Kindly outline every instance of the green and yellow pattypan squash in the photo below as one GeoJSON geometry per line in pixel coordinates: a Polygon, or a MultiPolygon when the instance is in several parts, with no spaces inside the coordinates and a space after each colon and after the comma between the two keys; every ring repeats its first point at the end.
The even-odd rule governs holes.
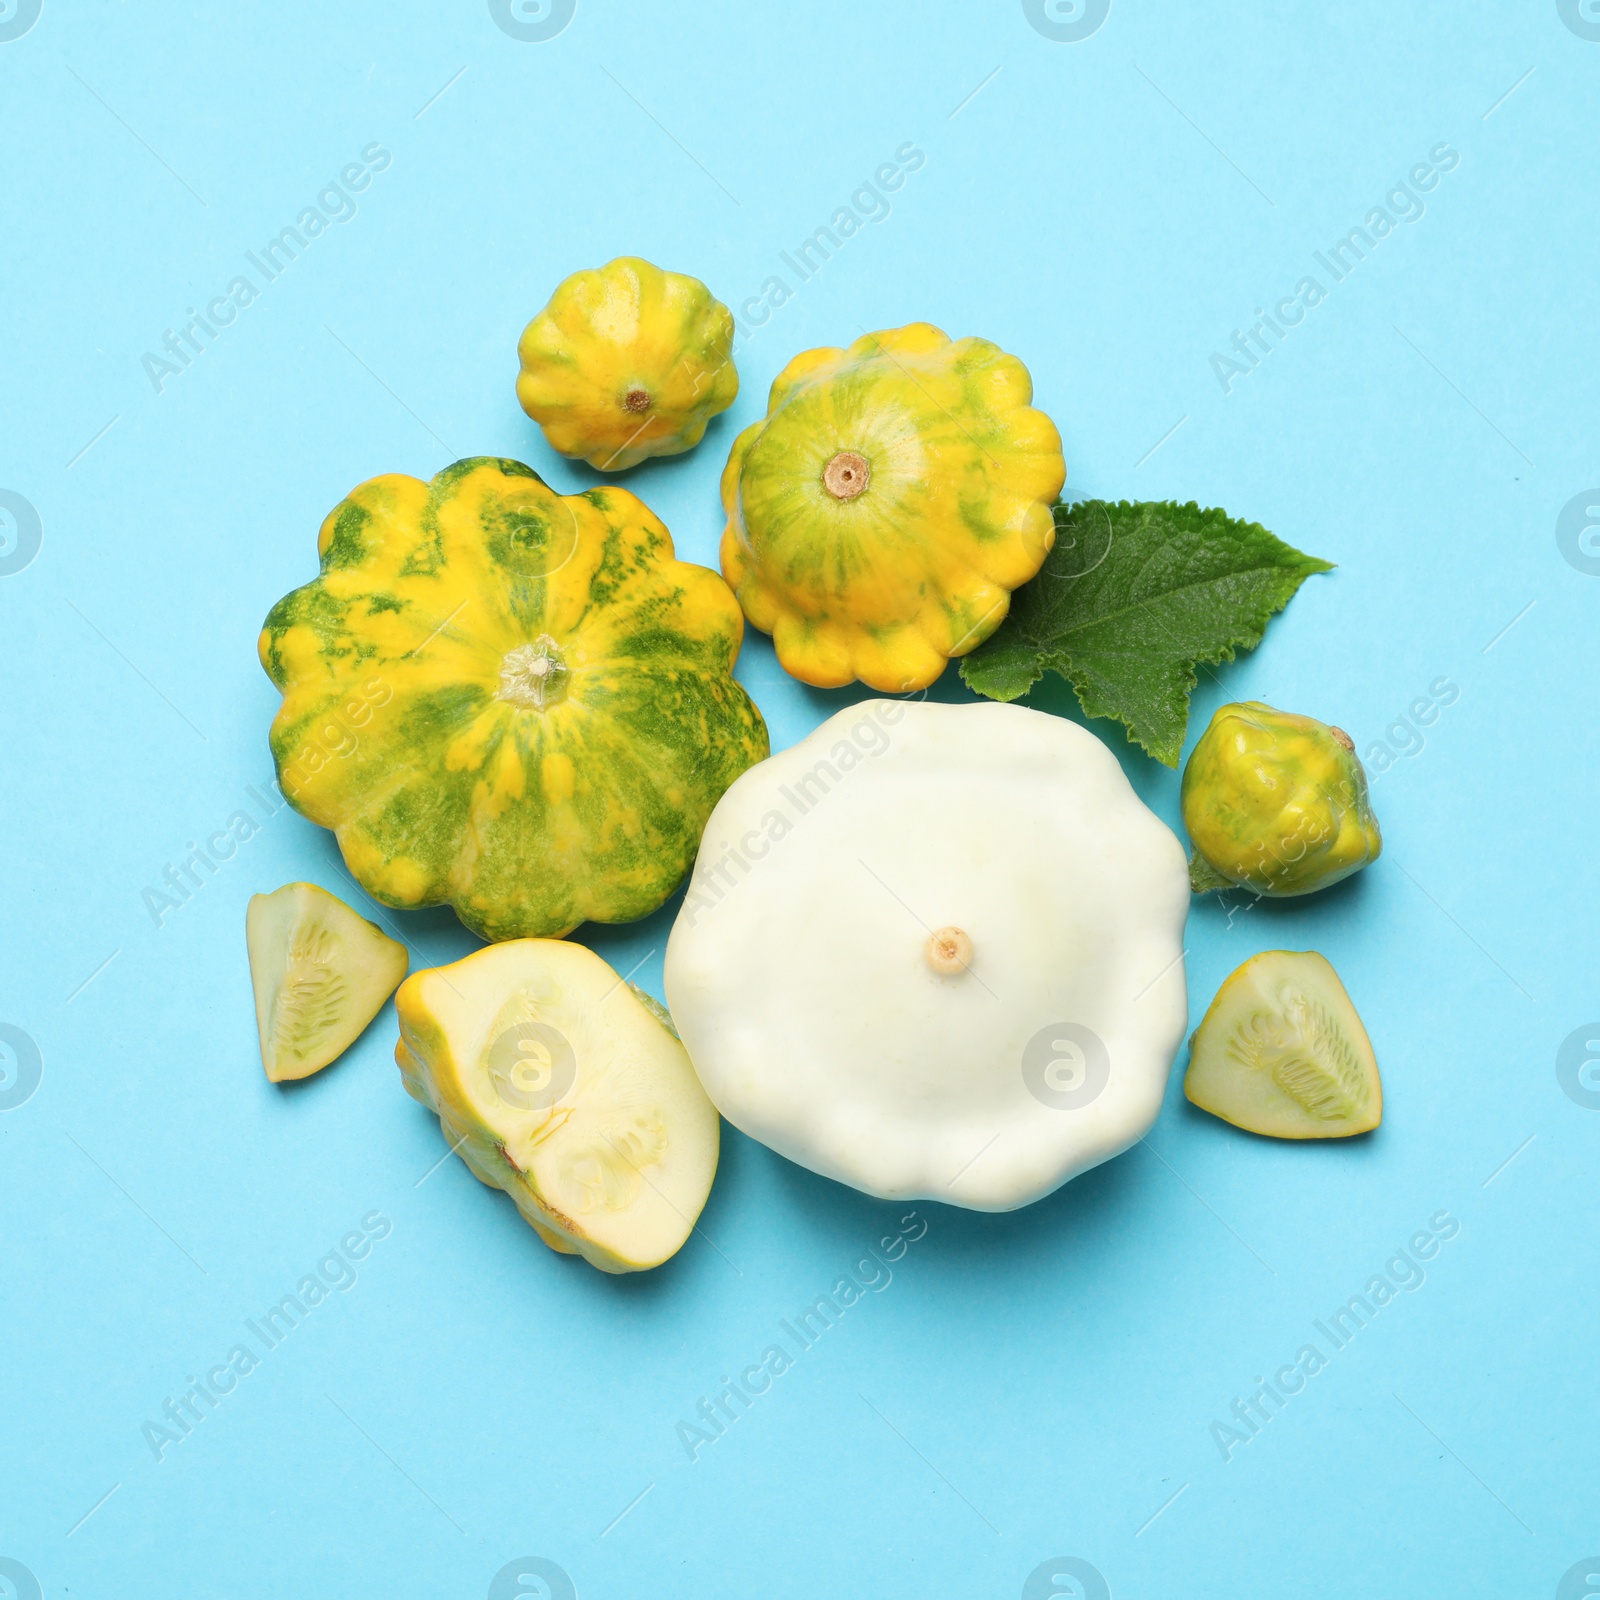
{"type": "Polygon", "coordinates": [[[711,418],[731,406],[739,387],[732,356],[733,315],[697,278],[665,271],[637,257],[620,257],[603,268],[575,272],[560,285],[545,308],[527,325],[519,344],[518,398],[526,413],[540,424],[551,447],[603,471],[622,471],[650,457],[686,452],[700,441],[711,418]]]}
{"type": "Polygon", "coordinates": [[[1008,611],[1010,592],[1036,574],[1056,538],[1051,507],[1066,477],[1059,433],[1047,415],[1031,407],[1032,381],[1022,362],[981,338],[950,339],[931,324],[918,323],[864,336],[845,349],[811,349],[792,360],[772,385],[767,416],[738,435],[721,482],[727,525],[721,544],[721,566],[751,623],[772,635],[779,661],[790,674],[812,685],[837,688],[859,678],[878,690],[906,693],[934,682],[950,657],[964,655],[993,633],[1008,611]]]}
{"type": "Polygon", "coordinates": [[[334,831],[351,872],[378,901],[401,908],[450,903],[467,927],[486,939],[563,935],[583,921],[626,922],[656,910],[686,874],[711,808],[733,780],[769,751],[762,715],[730,673],[743,637],[738,604],[716,573],[675,559],[669,530],[630,492],[608,486],[563,498],[521,462],[483,457],[458,461],[428,482],[392,474],[362,484],[328,516],[320,532],[322,575],[273,606],[259,641],[260,660],[284,697],[270,736],[284,796],[307,818],[334,831]]]}
{"type": "Polygon", "coordinates": [[[1383,848],[1380,827],[1370,804],[1366,776],[1348,733],[1313,718],[1284,712],[1261,702],[1241,702],[1219,708],[1188,759],[1181,783],[1181,812],[1194,849],[1190,879],[1197,893],[1239,886],[1266,897],[1289,897],[1313,892],[1342,880],[1378,858],[1383,848]]]}

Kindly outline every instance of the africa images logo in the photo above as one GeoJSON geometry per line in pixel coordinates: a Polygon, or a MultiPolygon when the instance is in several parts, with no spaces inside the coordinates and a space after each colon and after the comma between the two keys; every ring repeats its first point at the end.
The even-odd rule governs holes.
{"type": "Polygon", "coordinates": [[[30,565],[42,546],[42,522],[32,503],[23,495],[7,489],[0,489],[0,577],[9,576],[20,572],[30,565]]]}
{"type": "Polygon", "coordinates": [[[1112,0],[1022,0],[1022,10],[1030,26],[1041,36],[1054,42],[1079,43],[1096,33],[1109,16],[1112,0]]]}
{"type": "Polygon", "coordinates": [[[1556,526],[1556,543],[1564,560],[1575,570],[1586,575],[1600,575],[1600,488],[1584,490],[1566,502],[1558,516],[1556,526]]]}
{"type": "Polygon", "coordinates": [[[497,27],[509,37],[520,42],[544,42],[554,38],[564,31],[576,13],[576,0],[488,0],[488,10],[497,27]]]}
{"type": "Polygon", "coordinates": [[[1211,1421],[1208,1431],[1225,1462],[1231,1461],[1234,1451],[1252,1440],[1287,1407],[1289,1400],[1305,1391],[1310,1380],[1320,1374],[1400,1295],[1416,1292],[1427,1281],[1425,1264],[1439,1256],[1441,1245],[1459,1236],[1462,1224],[1445,1209],[1431,1214],[1427,1227],[1418,1229],[1369,1278],[1363,1290],[1312,1323],[1318,1338],[1304,1341],[1291,1360],[1278,1367],[1270,1378],[1256,1375],[1254,1393],[1233,1399],[1226,1421],[1211,1421]]]}
{"type": "Polygon", "coordinates": [[[30,31],[42,13],[42,0],[0,0],[0,43],[10,42],[20,38],[30,31]]]}
{"type": "Polygon", "coordinates": [[[1405,223],[1417,223],[1428,209],[1424,196],[1439,188],[1442,176],[1456,170],[1462,158],[1446,141],[1440,140],[1429,151],[1429,159],[1413,164],[1405,178],[1397,179],[1379,203],[1372,205],[1362,223],[1355,226],[1321,250],[1310,252],[1317,271],[1302,276],[1291,290],[1280,297],[1269,311],[1259,305],[1255,307],[1255,323],[1233,330],[1228,351],[1213,351],[1208,364],[1224,394],[1231,394],[1235,381],[1252,373],[1321,303],[1405,223]]]}
{"type": "Polygon", "coordinates": [[[378,142],[371,142],[362,148],[359,159],[347,163],[298,214],[294,223],[283,227],[256,250],[243,252],[249,271],[235,276],[200,308],[190,305],[177,329],[167,328],[160,343],[163,354],[146,350],[140,364],[152,388],[159,396],[167,383],[187,370],[238,318],[240,311],[254,304],[325,232],[354,218],[360,206],[353,196],[369,188],[375,176],[390,167],[393,155],[378,142]]]}
{"type": "Polygon", "coordinates": [[[689,928],[694,926],[699,916],[721,904],[773,849],[865,761],[879,757],[891,747],[891,729],[904,717],[903,703],[896,701],[869,702],[849,729],[849,737],[838,739],[830,753],[794,782],[778,789],[783,806],[767,811],[756,828],[748,829],[739,840],[703,840],[683,909],[689,928]]]}

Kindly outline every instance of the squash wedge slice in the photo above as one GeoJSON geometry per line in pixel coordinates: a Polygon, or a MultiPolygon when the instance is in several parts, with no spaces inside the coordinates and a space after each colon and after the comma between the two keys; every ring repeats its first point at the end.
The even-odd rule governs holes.
{"type": "Polygon", "coordinates": [[[1246,1130],[1275,1138],[1310,1139],[1345,1137],[1369,1131],[1381,1123],[1383,1097],[1377,1062],[1363,1024],[1331,964],[1317,952],[1266,951],[1248,960],[1225,981],[1193,1037],[1184,1093],[1194,1104],[1246,1130]]]}
{"type": "Polygon", "coordinates": [[[407,949],[336,897],[313,884],[296,881],[266,895],[252,895],[247,912],[247,939],[263,1065],[270,1081],[303,1079],[326,1067],[354,1043],[404,977],[408,966],[407,949]]]}

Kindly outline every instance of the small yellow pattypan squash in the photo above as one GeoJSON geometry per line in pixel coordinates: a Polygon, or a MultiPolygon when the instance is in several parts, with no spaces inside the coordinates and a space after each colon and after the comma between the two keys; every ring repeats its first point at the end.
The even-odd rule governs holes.
{"type": "Polygon", "coordinates": [[[1190,880],[1198,893],[1240,886],[1263,896],[1286,897],[1309,893],[1340,881],[1377,859],[1382,849],[1381,829],[1370,805],[1366,775],[1347,732],[1307,716],[1282,712],[1260,701],[1221,706],[1194,748],[1182,776],[1181,799],[1184,822],[1195,848],[1190,880]]]}
{"type": "Polygon", "coordinates": [[[563,498],[521,462],[473,457],[446,468],[429,483],[395,474],[365,482],[332,512],[320,530],[321,576],[274,605],[259,640],[261,663],[284,697],[270,736],[283,794],[300,813],[335,832],[350,871],[377,901],[402,908],[451,903],[466,926],[485,939],[563,935],[583,921],[624,922],[652,913],[673,891],[694,859],[705,820],[726,787],[770,749],[763,719],[732,673],[744,626],[735,599],[717,573],[675,559],[669,530],[630,492],[610,486],[563,498]]]}
{"type": "Polygon", "coordinates": [[[739,387],[732,356],[733,315],[697,278],[665,271],[638,257],[619,257],[603,268],[581,271],[567,278],[521,335],[517,394],[524,411],[540,424],[552,449],[604,471],[622,471],[648,458],[685,452],[699,442],[710,419],[731,406],[739,387]]]}
{"type": "Polygon", "coordinates": [[[751,623],[772,635],[779,661],[790,674],[818,687],[839,687],[859,678],[878,690],[902,693],[932,684],[951,657],[964,655],[989,636],[1008,613],[1010,592],[1036,574],[1055,539],[1051,506],[1066,477],[1060,437],[1049,416],[1031,407],[1032,381],[1022,362],[981,338],[952,339],[927,323],[865,335],[847,348],[811,349],[792,360],[772,385],[767,415],[737,437],[721,483],[728,523],[721,544],[721,566],[751,623]]]}

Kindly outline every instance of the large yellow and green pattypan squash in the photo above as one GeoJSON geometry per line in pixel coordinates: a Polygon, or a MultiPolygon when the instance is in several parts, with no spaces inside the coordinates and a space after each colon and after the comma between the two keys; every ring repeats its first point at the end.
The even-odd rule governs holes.
{"type": "Polygon", "coordinates": [[[307,818],[334,831],[351,872],[377,901],[402,908],[451,903],[466,926],[486,939],[563,935],[585,920],[623,922],[651,913],[672,893],[695,856],[705,819],[727,786],[770,750],[762,716],[730,673],[743,636],[738,604],[716,573],[675,559],[669,530],[632,494],[610,486],[563,498],[521,462],[483,457],[458,461],[427,483],[402,475],[379,476],[355,489],[325,520],[319,537],[322,575],[273,606],[258,644],[263,667],[285,696],[270,733],[283,794],[307,818]]]}
{"type": "Polygon", "coordinates": [[[605,471],[622,471],[647,458],[684,452],[700,442],[709,419],[731,406],[739,387],[732,356],[733,314],[696,278],[665,271],[638,257],[620,257],[603,268],[576,272],[560,285],[545,308],[527,325],[519,344],[518,400],[555,450],[605,471]]]}
{"type": "Polygon", "coordinates": [[[772,634],[780,663],[793,675],[815,686],[837,687],[859,678],[880,691],[905,692],[933,683],[949,658],[967,653],[990,635],[1007,614],[1010,592],[1036,574],[1055,538],[1051,506],[1066,477],[1060,437],[1049,417],[1030,406],[1033,384],[1022,362],[981,338],[950,339],[931,324],[918,323],[864,336],[845,349],[811,349],[792,360],[772,385],[767,415],[737,437],[721,483],[728,523],[721,544],[721,566],[753,625],[772,634]]]}

